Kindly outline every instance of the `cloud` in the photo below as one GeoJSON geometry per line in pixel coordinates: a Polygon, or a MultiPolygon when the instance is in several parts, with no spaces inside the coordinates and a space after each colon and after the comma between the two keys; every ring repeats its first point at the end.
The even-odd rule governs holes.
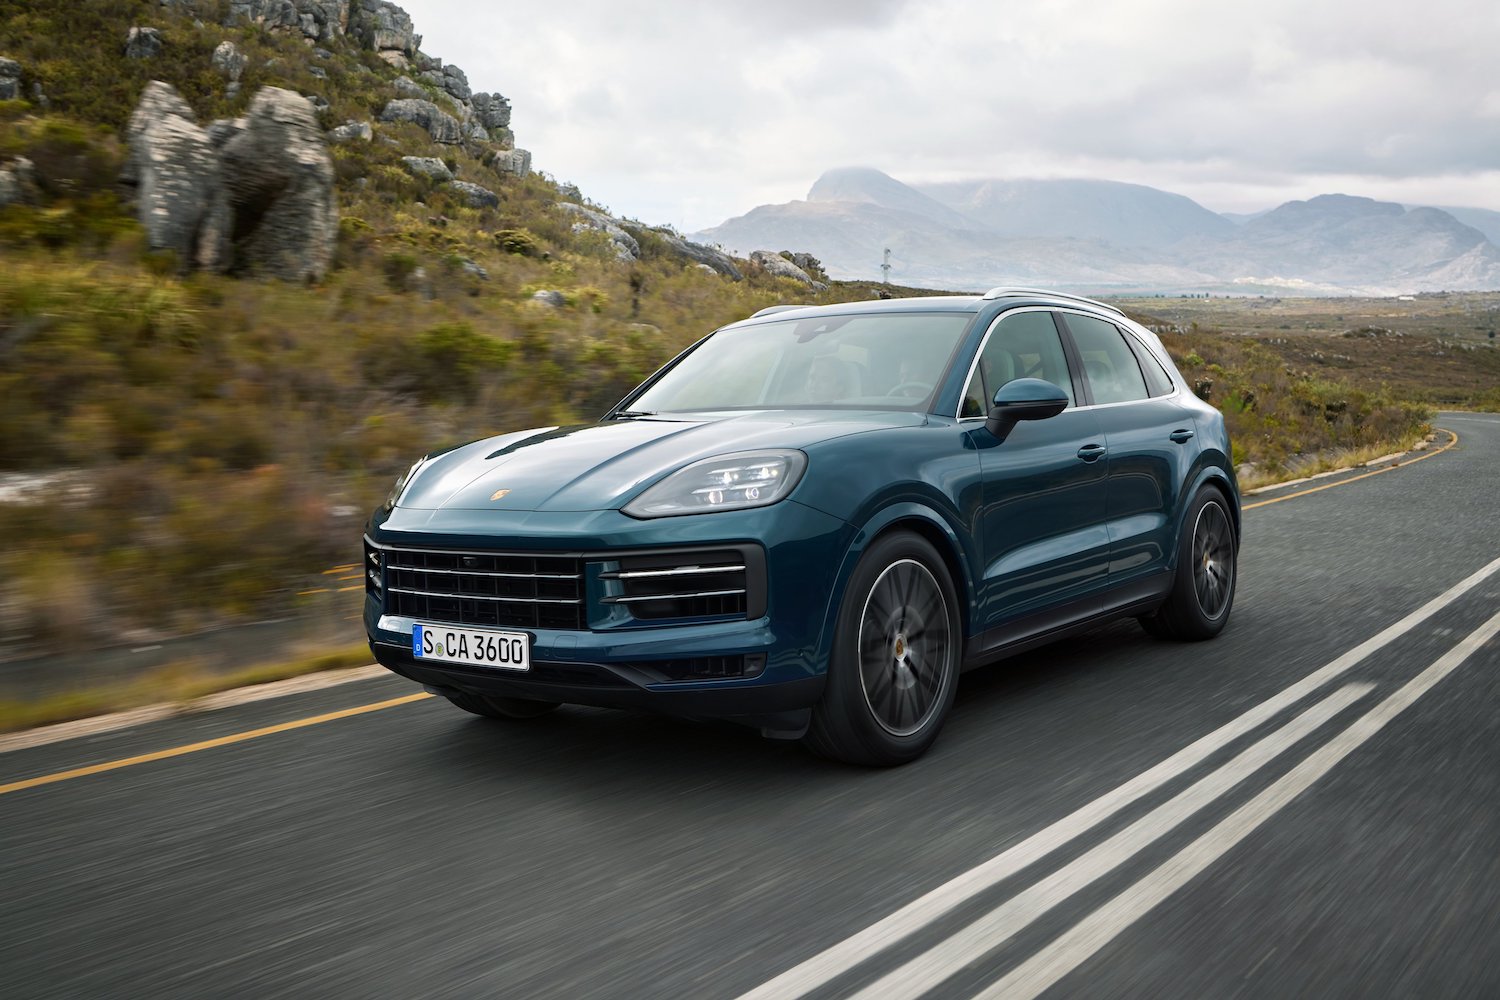
{"type": "MultiPolygon", "coordinates": [[[[1492,39],[1500,35],[1500,7],[1485,0],[1424,0],[1419,25],[1406,0],[1271,0],[1202,4],[1195,0],[1071,1],[1009,6],[1002,15],[979,1],[763,0],[757,5],[666,3],[643,7],[593,1],[529,8],[526,14],[447,0],[407,0],[427,51],[463,66],[476,88],[504,92],[515,104],[514,129],[539,166],[622,212],[691,229],[714,224],[763,202],[799,198],[824,169],[869,162],[908,182],[988,176],[1103,176],[1184,191],[1187,184],[1238,203],[1253,197],[1307,196],[1307,184],[1332,177],[1386,189],[1486,190],[1474,181],[1500,169],[1492,39]]],[[[1500,209],[1500,191],[1483,204],[1500,209]]]]}

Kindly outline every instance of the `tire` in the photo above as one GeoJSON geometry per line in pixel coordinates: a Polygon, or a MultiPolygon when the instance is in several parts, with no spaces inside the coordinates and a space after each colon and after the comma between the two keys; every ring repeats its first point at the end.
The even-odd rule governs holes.
{"type": "Polygon", "coordinates": [[[1146,631],[1156,637],[1181,641],[1202,641],[1218,635],[1227,624],[1232,606],[1237,578],[1237,543],[1225,496],[1214,487],[1204,486],[1195,496],[1187,514],[1178,544],[1177,568],[1172,590],[1163,605],[1154,613],[1139,619],[1146,631]]]}
{"type": "Polygon", "coordinates": [[[805,744],[819,755],[850,763],[877,766],[899,765],[916,759],[933,744],[953,702],[963,645],[955,590],[945,564],[933,546],[918,535],[898,531],[878,538],[859,560],[850,579],[837,616],[825,691],[814,711],[805,744]]]}
{"type": "Polygon", "coordinates": [[[455,692],[444,696],[454,705],[468,712],[489,718],[515,720],[536,718],[559,708],[559,703],[509,697],[485,696],[463,692],[455,692]]]}

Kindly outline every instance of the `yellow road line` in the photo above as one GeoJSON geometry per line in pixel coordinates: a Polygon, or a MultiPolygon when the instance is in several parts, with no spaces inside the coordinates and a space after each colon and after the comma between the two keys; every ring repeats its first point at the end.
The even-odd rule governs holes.
{"type": "Polygon", "coordinates": [[[347,592],[361,590],[365,589],[363,583],[351,586],[338,588],[336,592],[347,592]]]}
{"type": "Polygon", "coordinates": [[[73,779],[248,741],[262,737],[399,706],[433,697],[425,691],[389,700],[341,710],[154,752],[0,785],[0,795],[73,779]]]}
{"type": "Polygon", "coordinates": [[[1243,510],[1249,510],[1322,491],[1344,485],[1377,475],[1383,474],[1436,456],[1452,448],[1458,443],[1459,437],[1453,430],[1441,428],[1451,436],[1450,441],[1442,447],[1405,462],[1399,462],[1350,478],[1288,494],[1283,496],[1241,506],[1243,510]]]}
{"type": "Polygon", "coordinates": [[[321,572],[321,575],[334,575],[349,572],[358,568],[360,564],[348,564],[332,567],[321,572]]]}
{"type": "Polygon", "coordinates": [[[298,592],[296,596],[307,596],[329,592],[327,588],[319,588],[298,592]]]}

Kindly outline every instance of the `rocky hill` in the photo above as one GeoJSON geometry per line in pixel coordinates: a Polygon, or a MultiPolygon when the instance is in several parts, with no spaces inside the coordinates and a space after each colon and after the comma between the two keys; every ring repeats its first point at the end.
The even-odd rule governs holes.
{"type": "MultiPolygon", "coordinates": [[[[806,200],[759,208],[696,235],[697,239],[731,248],[777,243],[803,247],[822,258],[831,275],[844,278],[877,275],[883,249],[890,247],[899,280],[936,287],[984,288],[1001,282],[1021,281],[1114,294],[1189,291],[1386,295],[1417,291],[1500,288],[1500,251],[1482,231],[1437,208],[1414,208],[1333,194],[1237,220],[1214,214],[1186,197],[1142,186],[1095,180],[992,180],[911,187],[874,169],[831,170],[814,184],[806,200]]],[[[1494,221],[1478,210],[1462,210],[1479,225],[1494,221]]]]}

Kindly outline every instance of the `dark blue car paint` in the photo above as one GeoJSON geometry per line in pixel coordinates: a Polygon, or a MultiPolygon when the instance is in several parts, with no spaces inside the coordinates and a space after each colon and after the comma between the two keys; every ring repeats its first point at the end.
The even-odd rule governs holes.
{"type": "MultiPolygon", "coordinates": [[[[586,631],[531,629],[533,662],[588,664],[620,672],[620,689],[559,689],[517,675],[410,661],[410,634],[380,629],[380,598],[367,597],[364,620],[378,660],[423,682],[499,694],[712,715],[755,716],[808,707],[820,693],[845,583],[871,541],[895,527],[921,532],[943,554],[958,592],[970,666],[1106,615],[1147,610],[1170,586],[1185,509],[1201,485],[1214,484],[1225,493],[1238,528],[1238,498],[1222,416],[1192,396],[1168,361],[1176,392],[1146,401],[1068,409],[1054,418],[1017,423],[1001,442],[978,420],[955,417],[972,360],[995,321],[1007,310],[1025,306],[1065,309],[1053,300],[961,298],[884,301],[822,308],[821,312],[967,311],[975,314],[925,412],[823,408],[676,414],[518,432],[485,439],[430,457],[392,507],[374,513],[365,532],[373,544],[457,549],[594,553],[745,542],[765,548],[767,612],[754,620],[656,624],[601,621],[586,631]],[[806,473],[788,498],[768,507],[640,520],[619,509],[652,485],[695,460],[767,448],[799,449],[808,457],[806,473]],[[731,654],[764,654],[765,668],[752,678],[651,683],[632,678],[625,664],[662,658],[731,654]],[[1184,442],[1168,437],[1178,429],[1194,431],[1184,442]]],[[[747,322],[771,322],[802,315],[794,312],[747,322]]]]}

